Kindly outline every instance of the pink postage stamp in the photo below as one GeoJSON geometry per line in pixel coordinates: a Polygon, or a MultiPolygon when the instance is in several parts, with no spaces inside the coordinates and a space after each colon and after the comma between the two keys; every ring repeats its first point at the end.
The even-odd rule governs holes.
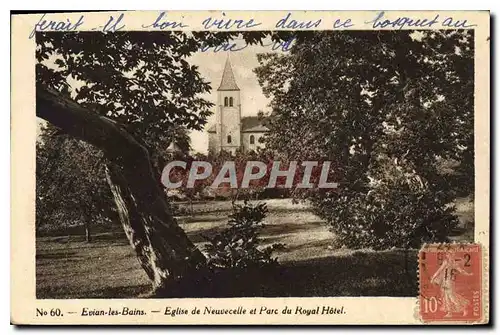
{"type": "Polygon", "coordinates": [[[483,307],[482,294],[482,250],[480,244],[433,244],[424,246],[419,253],[419,313],[423,322],[473,322],[481,320],[483,307]]]}

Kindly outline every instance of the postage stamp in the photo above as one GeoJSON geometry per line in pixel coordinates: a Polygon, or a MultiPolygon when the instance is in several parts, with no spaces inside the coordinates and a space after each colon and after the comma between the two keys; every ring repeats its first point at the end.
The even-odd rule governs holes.
{"type": "Polygon", "coordinates": [[[424,246],[419,253],[419,311],[421,319],[425,322],[461,322],[468,323],[480,321],[483,316],[482,266],[483,262],[481,244],[434,244],[424,246]]]}
{"type": "Polygon", "coordinates": [[[488,323],[490,148],[490,15],[483,11],[164,11],[18,12],[12,14],[12,112],[11,319],[13,324],[239,324],[244,325],[281,324],[322,325],[465,323],[488,323]]]}

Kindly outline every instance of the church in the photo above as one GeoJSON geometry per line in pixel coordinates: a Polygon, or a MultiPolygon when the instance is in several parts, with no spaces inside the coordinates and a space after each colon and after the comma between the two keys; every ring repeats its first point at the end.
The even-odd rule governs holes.
{"type": "Polygon", "coordinates": [[[263,124],[263,120],[256,116],[242,117],[241,92],[236,82],[232,69],[230,61],[228,56],[225,64],[220,85],[217,91],[217,99],[215,115],[217,122],[208,129],[209,143],[209,152],[219,152],[223,150],[235,154],[236,150],[245,151],[255,150],[259,147],[265,147],[261,139],[269,129],[263,124]]]}

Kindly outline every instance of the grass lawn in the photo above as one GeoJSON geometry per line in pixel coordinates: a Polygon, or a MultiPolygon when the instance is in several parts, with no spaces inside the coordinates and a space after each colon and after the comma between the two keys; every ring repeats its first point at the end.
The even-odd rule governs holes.
{"type": "MultiPolygon", "coordinates": [[[[267,200],[269,212],[261,237],[264,244],[281,242],[286,245],[285,249],[275,254],[282,265],[273,280],[281,296],[415,296],[417,292],[416,273],[416,249],[406,253],[402,250],[375,251],[338,249],[334,248],[334,236],[325,224],[303,204],[293,205],[289,199],[267,200]]],[[[150,286],[148,280],[124,234],[119,227],[113,227],[104,232],[95,233],[93,243],[86,243],[82,234],[74,231],[56,236],[37,237],[36,276],[38,298],[131,298],[148,296],[150,286]]],[[[196,245],[202,247],[205,241],[202,235],[213,235],[226,224],[231,208],[230,202],[220,201],[194,204],[194,215],[180,217],[179,222],[196,245]]],[[[463,224],[459,234],[461,238],[469,239],[473,234],[467,222],[473,218],[473,206],[469,205],[467,199],[457,203],[457,210],[463,224]]],[[[258,295],[263,296],[274,295],[265,288],[258,295]]]]}

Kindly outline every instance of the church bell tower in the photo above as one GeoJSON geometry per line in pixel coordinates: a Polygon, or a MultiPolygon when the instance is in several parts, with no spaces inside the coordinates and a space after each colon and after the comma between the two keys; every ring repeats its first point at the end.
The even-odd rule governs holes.
{"type": "Polygon", "coordinates": [[[216,140],[217,146],[220,150],[224,150],[234,154],[238,148],[240,148],[242,144],[241,133],[241,109],[240,90],[236,83],[232,69],[230,60],[228,55],[225,65],[220,85],[217,91],[216,128],[216,140]]]}

